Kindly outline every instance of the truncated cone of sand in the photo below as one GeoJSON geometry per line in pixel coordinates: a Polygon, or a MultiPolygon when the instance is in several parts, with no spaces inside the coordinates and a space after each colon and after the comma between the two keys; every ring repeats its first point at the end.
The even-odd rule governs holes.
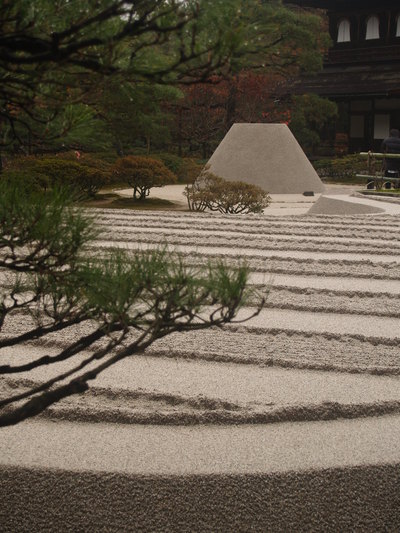
{"type": "Polygon", "coordinates": [[[257,124],[246,123],[242,124],[234,124],[224,138],[208,162],[211,172],[229,181],[240,181],[256,185],[272,194],[302,194],[307,191],[318,193],[324,192],[324,185],[317,174],[290,130],[285,124],[257,124]]]}

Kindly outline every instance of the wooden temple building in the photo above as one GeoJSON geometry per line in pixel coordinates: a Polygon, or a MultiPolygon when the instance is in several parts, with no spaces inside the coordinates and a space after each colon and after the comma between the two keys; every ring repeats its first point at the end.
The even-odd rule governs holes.
{"type": "Polygon", "coordinates": [[[337,152],[354,152],[379,149],[382,139],[388,135],[391,128],[400,128],[400,0],[289,0],[285,2],[305,8],[325,10],[328,20],[330,35],[333,43],[325,59],[323,71],[315,76],[309,76],[302,79],[296,91],[298,93],[314,93],[337,102],[339,115],[334,131],[330,131],[330,140],[337,152]]]}

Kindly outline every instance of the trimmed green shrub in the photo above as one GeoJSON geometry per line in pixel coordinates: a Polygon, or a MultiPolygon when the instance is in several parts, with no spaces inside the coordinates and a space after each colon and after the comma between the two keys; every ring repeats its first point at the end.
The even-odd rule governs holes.
{"type": "Polygon", "coordinates": [[[183,159],[177,155],[166,152],[161,152],[159,153],[151,154],[152,158],[159,160],[172,172],[177,176],[183,163],[183,159]]]}
{"type": "Polygon", "coordinates": [[[204,165],[199,163],[195,159],[189,158],[184,158],[177,174],[179,183],[188,184],[193,184],[200,174],[204,165]]]}
{"type": "Polygon", "coordinates": [[[78,165],[80,169],[79,173],[76,178],[76,183],[71,184],[76,188],[88,195],[94,197],[101,187],[111,183],[112,179],[112,164],[105,160],[99,157],[95,154],[78,152],[65,152],[67,153],[58,154],[56,159],[70,161],[78,165]]]}
{"type": "Polygon", "coordinates": [[[89,155],[81,154],[79,160],[74,152],[71,153],[64,153],[57,155],[35,156],[24,157],[14,160],[5,173],[6,179],[18,179],[26,186],[38,188],[45,190],[50,187],[59,186],[69,187],[79,194],[87,196],[94,196],[100,188],[110,181],[112,175],[111,166],[107,163],[89,155]]]}
{"type": "Polygon", "coordinates": [[[179,183],[190,184],[194,182],[201,172],[204,165],[198,163],[192,158],[183,158],[174,154],[163,152],[161,153],[151,154],[152,158],[160,160],[167,168],[177,176],[179,183]]]}
{"type": "Polygon", "coordinates": [[[175,174],[170,171],[162,162],[154,158],[139,156],[128,156],[123,158],[118,159],[113,167],[113,174],[116,180],[126,182],[129,186],[133,188],[133,197],[138,200],[144,200],[149,194],[152,187],[161,187],[168,184],[173,184],[177,182],[177,178],[175,174]]]}
{"type": "Polygon", "coordinates": [[[367,159],[357,154],[356,154],[338,158],[318,160],[313,162],[313,165],[316,171],[321,178],[329,179],[337,181],[350,181],[356,179],[356,174],[366,174],[368,170],[367,167],[367,159]]]}
{"type": "Polygon", "coordinates": [[[18,185],[19,189],[31,192],[46,191],[50,186],[50,180],[49,176],[36,166],[35,158],[31,157],[27,157],[22,159],[16,159],[9,163],[1,174],[1,181],[5,183],[18,185]]]}
{"type": "Polygon", "coordinates": [[[102,161],[111,165],[114,164],[118,156],[115,152],[89,152],[91,153],[86,153],[83,155],[88,156],[89,156],[99,161],[102,161]]]}

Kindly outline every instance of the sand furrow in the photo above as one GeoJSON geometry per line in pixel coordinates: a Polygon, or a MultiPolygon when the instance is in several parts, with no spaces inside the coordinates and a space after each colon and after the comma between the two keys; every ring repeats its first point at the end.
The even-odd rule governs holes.
{"type": "Polygon", "coordinates": [[[165,232],[155,232],[143,233],[137,231],[132,234],[128,232],[120,232],[108,231],[101,234],[101,241],[108,239],[116,243],[130,242],[134,239],[136,243],[159,245],[167,242],[170,247],[190,245],[219,247],[224,248],[234,247],[242,249],[269,250],[315,251],[316,246],[320,252],[349,252],[366,255],[373,254],[400,256],[400,247],[397,243],[390,245],[386,242],[364,241],[344,238],[340,240],[319,237],[318,240],[303,238],[295,239],[291,237],[282,239],[274,236],[265,236],[261,238],[241,237],[228,237],[212,234],[199,235],[194,232],[190,235],[172,234],[165,232]]]}
{"type": "MultiPolygon", "coordinates": [[[[359,229],[352,227],[335,229],[331,227],[323,228],[311,226],[294,228],[288,225],[276,226],[269,225],[268,227],[238,227],[216,226],[212,232],[212,236],[222,235],[235,237],[240,236],[245,236],[251,238],[262,235],[279,238],[302,237],[321,239],[325,236],[330,239],[341,239],[345,238],[355,240],[382,241],[394,244],[398,243],[397,234],[400,228],[378,228],[375,230],[368,228],[359,229]]],[[[115,226],[107,222],[98,227],[104,231],[108,230],[115,236],[122,234],[133,236],[141,232],[146,234],[154,232],[157,234],[163,233],[173,235],[177,234],[182,235],[189,234],[194,236],[199,235],[207,237],[211,237],[210,228],[210,224],[206,224],[201,228],[197,228],[193,232],[193,223],[188,222],[185,226],[177,228],[172,228],[164,224],[160,225],[156,220],[154,224],[146,224],[143,226],[140,224],[115,226]],[[113,230],[109,230],[112,225],[113,230]]]]}
{"type": "MultiPolygon", "coordinates": [[[[220,258],[224,260],[225,264],[232,267],[236,267],[241,264],[245,263],[252,272],[256,272],[266,276],[270,275],[273,278],[275,274],[301,276],[326,276],[338,278],[359,278],[371,280],[371,284],[374,280],[400,280],[400,271],[397,263],[374,263],[369,260],[361,260],[355,261],[332,259],[315,259],[309,258],[305,259],[297,258],[289,258],[272,256],[267,258],[246,256],[247,257],[241,257],[239,250],[235,257],[219,254],[211,254],[207,257],[198,253],[189,253],[183,254],[186,263],[194,266],[207,265],[210,259],[214,260],[220,258]]],[[[339,279],[335,279],[335,284],[340,285],[339,279]]]]}
{"type": "MultiPolygon", "coordinates": [[[[287,422],[304,422],[324,420],[351,419],[400,414],[400,401],[394,400],[365,403],[342,403],[327,401],[318,404],[296,405],[283,405],[271,403],[266,405],[261,405],[257,403],[241,406],[224,401],[205,397],[205,395],[185,397],[175,394],[168,394],[148,391],[140,389],[131,395],[122,389],[103,389],[94,387],[83,396],[73,396],[48,409],[39,417],[45,419],[93,423],[164,425],[181,425],[216,424],[220,425],[259,424],[267,424],[287,422]]],[[[26,389],[16,381],[11,384],[13,392],[22,392],[26,389]]],[[[8,387],[0,382],[0,390],[8,387]]]]}
{"type": "MultiPolygon", "coordinates": [[[[381,251],[378,253],[358,253],[355,251],[345,251],[329,251],[329,246],[327,251],[318,251],[312,246],[309,250],[299,249],[289,249],[286,246],[283,250],[248,248],[240,248],[240,254],[238,254],[238,248],[234,248],[232,245],[226,246],[204,245],[200,242],[198,245],[192,244],[181,244],[171,245],[169,249],[177,253],[182,253],[191,254],[196,253],[209,256],[216,255],[220,257],[239,256],[244,258],[253,257],[262,257],[266,259],[277,257],[284,258],[323,260],[340,260],[355,261],[359,260],[361,255],[364,261],[383,263],[391,263],[398,268],[400,261],[400,256],[399,252],[392,254],[391,248],[387,248],[387,254],[381,251]]],[[[98,247],[107,249],[112,248],[120,248],[128,250],[143,250],[159,248],[166,242],[162,239],[153,243],[147,241],[141,242],[126,240],[99,240],[90,247],[98,247]]],[[[195,238],[191,242],[195,242],[195,238]]]]}
{"type": "Polygon", "coordinates": [[[316,275],[309,275],[271,274],[259,272],[250,272],[249,277],[249,283],[256,285],[280,286],[288,288],[334,291],[336,293],[339,291],[345,291],[364,294],[375,294],[380,293],[385,294],[389,294],[393,297],[400,295],[400,283],[396,280],[392,280],[388,279],[384,280],[375,279],[371,280],[364,277],[342,277],[338,279],[334,277],[323,276],[323,271],[320,276],[316,275]]]}
{"type": "MultiPolygon", "coordinates": [[[[368,412],[372,414],[373,405],[377,406],[376,414],[383,414],[385,404],[390,413],[400,408],[400,378],[396,376],[380,376],[363,373],[331,373],[293,368],[289,371],[283,368],[252,365],[240,365],[224,362],[163,358],[147,356],[148,357],[133,357],[120,362],[98,376],[87,406],[89,410],[101,409],[103,403],[115,409],[119,405],[122,411],[139,411],[139,416],[151,423],[153,414],[166,409],[170,413],[175,409],[180,414],[193,412],[231,411],[231,418],[226,420],[234,423],[235,416],[245,422],[245,416],[277,416],[277,412],[289,408],[306,408],[311,420],[322,418],[321,407],[330,405],[341,406],[351,415],[351,408],[355,408],[354,416],[361,416],[360,406],[365,405],[368,412]],[[109,394],[96,393],[97,388],[106,389],[109,394]],[[130,391],[136,391],[136,395],[130,395],[130,391]]],[[[11,382],[2,382],[2,394],[20,392],[18,380],[11,382]]],[[[65,400],[59,405],[66,412],[77,402],[84,406],[84,395],[77,399],[65,400]]],[[[47,374],[36,372],[27,376],[39,384],[47,374]]],[[[308,420],[303,412],[302,420],[308,420]]],[[[269,421],[283,421],[278,418],[269,421]]]]}
{"type": "Polygon", "coordinates": [[[329,228],[338,229],[355,228],[376,230],[383,229],[394,230],[400,226],[398,216],[388,215],[376,215],[372,217],[368,215],[341,216],[321,215],[308,216],[304,215],[283,216],[249,215],[239,215],[235,217],[208,212],[202,213],[171,213],[163,212],[160,218],[160,212],[125,211],[117,213],[113,211],[103,215],[97,211],[96,219],[100,221],[109,220],[120,222],[125,220],[128,225],[132,223],[157,224],[180,226],[190,223],[200,227],[213,221],[222,229],[235,227],[244,229],[278,227],[312,227],[319,228],[323,231],[329,228]]]}
{"type": "MultiPolygon", "coordinates": [[[[97,226],[105,231],[89,251],[99,253],[113,247],[122,247],[132,254],[138,249],[153,249],[167,242],[171,249],[181,254],[186,263],[195,267],[221,258],[233,268],[245,260],[250,270],[250,282],[257,290],[269,291],[267,305],[258,316],[242,325],[231,325],[223,329],[172,335],[156,342],[145,354],[129,359],[110,369],[100,377],[87,397],[78,397],[64,402],[50,412],[52,417],[96,422],[104,420],[146,424],[264,423],[288,420],[315,420],[326,418],[374,416],[399,412],[400,264],[399,218],[390,216],[318,217],[271,217],[265,216],[231,217],[219,215],[184,213],[141,213],[101,210],[97,226]]],[[[1,362],[24,361],[43,355],[54,355],[77,337],[91,332],[91,323],[84,323],[74,328],[51,335],[46,340],[27,344],[24,349],[10,348],[0,351],[1,362]]],[[[15,334],[34,325],[28,316],[21,313],[6,323],[2,336],[15,334]]],[[[29,374],[32,379],[40,381],[69,364],[55,366],[40,368],[29,374]]],[[[239,314],[239,320],[250,315],[253,309],[247,306],[239,314]]],[[[23,373],[14,383],[15,388],[24,387],[23,373]]]]}
{"type": "MultiPolygon", "coordinates": [[[[227,362],[265,366],[279,366],[289,368],[298,368],[357,373],[364,372],[375,374],[397,375],[400,371],[399,342],[397,337],[373,336],[369,334],[349,333],[345,335],[340,333],[308,331],[285,328],[250,327],[246,325],[234,326],[209,331],[180,334],[176,333],[158,341],[146,352],[160,357],[227,362]]],[[[17,347],[0,350],[0,360],[2,364],[21,364],[46,355],[53,356],[78,337],[91,332],[90,324],[82,324],[72,329],[49,335],[46,341],[36,341],[25,345],[22,349],[17,347]]],[[[22,330],[22,325],[17,322],[9,324],[6,333],[11,335],[22,330]]]]}
{"type": "Polygon", "coordinates": [[[298,368],[358,373],[363,372],[378,374],[396,375],[400,374],[400,363],[398,343],[396,340],[357,334],[344,335],[328,333],[305,332],[286,329],[263,329],[241,326],[208,332],[202,336],[197,331],[183,335],[175,334],[159,341],[147,351],[165,357],[175,357],[193,359],[202,358],[210,361],[233,362],[240,364],[252,364],[264,366],[279,366],[287,368],[298,368]]]}
{"type": "Polygon", "coordinates": [[[344,244],[357,248],[362,247],[399,249],[400,245],[396,235],[385,239],[379,236],[356,236],[352,234],[348,236],[343,234],[335,235],[319,232],[313,235],[301,233],[296,236],[289,227],[286,232],[278,233],[274,230],[264,229],[261,233],[258,229],[253,232],[233,230],[213,230],[211,235],[209,228],[205,227],[201,230],[188,227],[175,229],[162,226],[157,227],[150,226],[146,227],[140,226],[131,227],[124,225],[119,226],[113,225],[112,230],[106,223],[101,231],[101,238],[109,237],[109,239],[151,241],[159,239],[167,239],[171,242],[181,238],[183,243],[186,239],[200,238],[204,241],[212,240],[216,242],[241,243],[245,246],[251,243],[258,244],[274,242],[281,243],[312,243],[319,246],[328,243],[340,245],[344,244]]]}
{"type": "MultiPolygon", "coordinates": [[[[395,318],[356,315],[337,313],[319,313],[316,321],[316,315],[312,310],[304,311],[297,311],[265,308],[261,311],[259,315],[249,320],[246,325],[263,328],[280,328],[300,331],[325,332],[339,334],[354,334],[369,335],[378,337],[380,336],[391,339],[397,339],[400,343],[400,320],[395,318]]],[[[248,318],[252,308],[240,310],[237,316],[237,321],[248,318]]]]}
{"type": "MultiPolygon", "coordinates": [[[[53,469],[76,472],[84,471],[83,464],[93,472],[104,472],[105,454],[108,472],[115,474],[150,476],[175,475],[186,476],[190,474],[211,475],[253,474],[287,472],[305,472],[313,470],[364,465],[399,464],[400,416],[364,418],[355,426],[351,420],[338,420],[331,423],[321,422],[257,425],[242,427],[223,426],[200,427],[116,426],[112,424],[77,424],[67,422],[49,425],[46,421],[31,422],[4,430],[0,445],[0,454],[5,465],[18,467],[23,466],[39,469],[53,469]]],[[[318,481],[318,488],[323,486],[324,477],[318,481]]],[[[96,480],[94,484],[97,492],[100,483],[96,480]]],[[[260,493],[251,491],[251,497],[260,493]]],[[[340,488],[340,479],[340,475],[336,486],[340,488]]],[[[343,499],[349,496],[345,491],[343,499]]]]}
{"type": "Polygon", "coordinates": [[[315,215],[311,216],[303,215],[284,216],[280,217],[264,215],[249,215],[233,217],[229,215],[222,215],[214,213],[163,212],[151,211],[145,212],[121,210],[97,210],[96,218],[100,221],[119,221],[127,225],[140,222],[166,225],[170,224],[179,225],[191,224],[200,227],[213,221],[218,224],[219,230],[223,227],[251,228],[290,227],[294,230],[298,227],[310,227],[319,228],[323,232],[329,229],[352,229],[363,228],[372,231],[385,229],[393,232],[400,227],[400,222],[398,216],[388,215],[377,215],[373,217],[356,215],[350,216],[315,215]]]}
{"type": "MultiPolygon", "coordinates": [[[[400,297],[397,295],[378,294],[370,295],[363,293],[355,293],[350,291],[339,294],[333,294],[327,291],[316,291],[312,289],[308,289],[296,290],[273,286],[268,294],[267,307],[272,308],[289,309],[329,313],[330,312],[393,317],[400,318],[400,297]]],[[[265,287],[260,287],[261,292],[265,287]]]]}

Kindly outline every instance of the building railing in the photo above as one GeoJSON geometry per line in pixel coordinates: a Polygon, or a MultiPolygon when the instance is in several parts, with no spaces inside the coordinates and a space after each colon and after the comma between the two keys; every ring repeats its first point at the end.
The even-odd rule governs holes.
{"type": "Polygon", "coordinates": [[[370,151],[368,152],[360,152],[360,156],[367,157],[367,174],[357,174],[356,176],[361,179],[365,179],[367,189],[374,189],[379,190],[383,188],[388,189],[393,188],[397,189],[400,188],[400,177],[398,173],[392,177],[384,175],[384,168],[382,164],[381,167],[377,172],[376,167],[376,160],[395,159],[400,159],[400,154],[374,152],[370,151]]]}

